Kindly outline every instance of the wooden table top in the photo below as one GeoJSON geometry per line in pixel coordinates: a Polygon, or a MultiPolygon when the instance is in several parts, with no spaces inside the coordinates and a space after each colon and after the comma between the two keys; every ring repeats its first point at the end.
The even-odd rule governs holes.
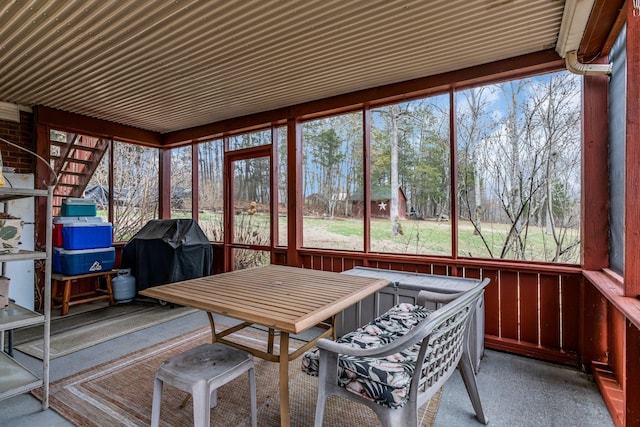
{"type": "Polygon", "coordinates": [[[214,275],[148,288],[139,293],[145,296],[227,316],[291,333],[297,334],[322,322],[389,284],[389,280],[348,275],[338,273],[276,265],[270,265],[214,275]]]}

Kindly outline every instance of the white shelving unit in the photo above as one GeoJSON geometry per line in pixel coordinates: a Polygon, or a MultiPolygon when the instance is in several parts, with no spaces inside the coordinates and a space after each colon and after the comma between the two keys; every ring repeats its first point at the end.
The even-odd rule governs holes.
{"type": "Polygon", "coordinates": [[[49,363],[50,341],[51,293],[52,221],[52,201],[53,187],[49,187],[48,190],[32,189],[0,188],[0,203],[4,203],[21,198],[34,197],[45,197],[47,201],[46,230],[46,251],[29,251],[21,250],[16,253],[0,253],[0,263],[27,260],[45,260],[45,265],[43,313],[39,313],[12,303],[7,307],[0,310],[0,371],[4,373],[0,378],[0,400],[9,398],[43,386],[42,408],[47,410],[49,403],[49,363]],[[33,373],[4,351],[4,332],[9,330],[43,323],[44,327],[43,339],[44,343],[41,375],[33,373]]]}

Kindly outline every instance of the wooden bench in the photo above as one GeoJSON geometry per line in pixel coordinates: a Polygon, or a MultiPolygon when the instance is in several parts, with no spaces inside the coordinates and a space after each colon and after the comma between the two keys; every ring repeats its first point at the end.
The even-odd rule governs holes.
{"type": "Polygon", "coordinates": [[[117,271],[116,269],[78,275],[65,275],[57,273],[52,273],[51,277],[52,285],[52,303],[57,302],[61,304],[61,317],[68,314],[69,307],[81,304],[106,300],[112,305],[115,303],[113,295],[112,282],[112,275],[116,275],[117,271]],[[94,289],[88,292],[83,292],[72,294],[72,285],[82,279],[89,279],[94,281],[94,289]],[[106,282],[106,290],[100,287],[100,278],[104,278],[106,282]],[[58,296],[59,288],[62,284],[62,296],[58,296]]]}

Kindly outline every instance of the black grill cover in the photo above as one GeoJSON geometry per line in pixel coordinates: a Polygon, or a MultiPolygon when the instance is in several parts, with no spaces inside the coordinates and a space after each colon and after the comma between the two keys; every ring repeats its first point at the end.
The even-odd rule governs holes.
{"type": "Polygon", "coordinates": [[[122,268],[131,268],[131,274],[136,278],[136,286],[138,291],[155,286],[210,275],[213,255],[212,247],[207,237],[196,222],[191,219],[171,219],[169,220],[151,220],[124,246],[122,258],[122,268]]]}

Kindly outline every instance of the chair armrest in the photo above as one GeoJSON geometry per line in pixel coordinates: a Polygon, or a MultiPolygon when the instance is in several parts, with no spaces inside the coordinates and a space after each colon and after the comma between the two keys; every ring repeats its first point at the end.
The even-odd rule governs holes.
{"type": "Polygon", "coordinates": [[[322,338],[315,345],[322,351],[326,351],[338,354],[360,357],[365,357],[378,358],[383,357],[400,352],[408,347],[404,341],[404,340],[399,339],[387,344],[378,347],[365,349],[353,347],[347,344],[339,343],[328,339],[322,338]]]}

